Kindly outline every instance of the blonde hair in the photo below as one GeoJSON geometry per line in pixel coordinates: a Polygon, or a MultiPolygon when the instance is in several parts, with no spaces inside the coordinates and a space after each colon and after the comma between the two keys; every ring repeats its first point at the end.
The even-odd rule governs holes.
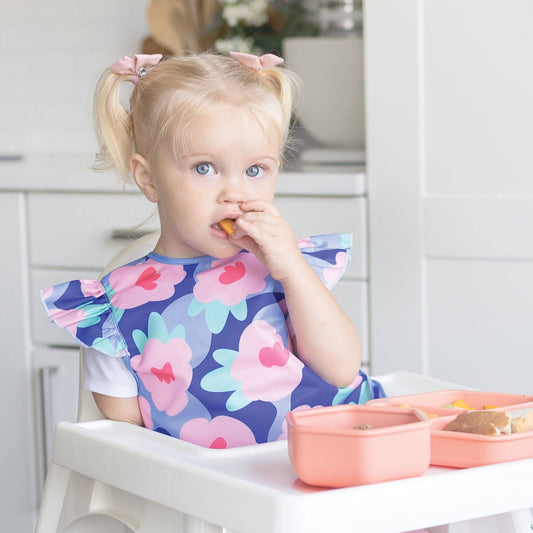
{"type": "Polygon", "coordinates": [[[177,160],[187,147],[193,122],[214,112],[218,104],[227,103],[243,106],[251,112],[265,130],[273,126],[280,139],[280,155],[288,140],[289,129],[298,83],[297,75],[282,67],[274,67],[258,70],[240,65],[232,58],[208,52],[195,54],[188,53],[164,59],[145,76],[139,79],[130,98],[130,109],[126,109],[119,100],[123,81],[133,81],[135,74],[117,74],[108,69],[100,78],[95,97],[95,119],[97,136],[102,149],[96,158],[107,168],[115,168],[125,181],[129,178],[129,159],[136,151],[152,163],[161,149],[172,149],[177,160]]]}

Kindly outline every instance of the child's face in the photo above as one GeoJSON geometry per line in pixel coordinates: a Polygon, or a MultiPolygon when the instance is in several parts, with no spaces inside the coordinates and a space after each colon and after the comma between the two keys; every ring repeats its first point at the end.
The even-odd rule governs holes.
{"type": "Polygon", "coordinates": [[[225,232],[217,224],[224,218],[236,219],[241,213],[240,202],[257,198],[271,203],[274,195],[279,166],[280,138],[274,131],[265,131],[248,109],[224,103],[211,116],[195,122],[192,128],[187,152],[176,162],[172,154],[164,152],[152,168],[153,181],[156,189],[161,226],[161,238],[155,251],[163,255],[173,257],[194,257],[206,255],[222,258],[234,255],[240,250],[229,241],[225,232]]]}

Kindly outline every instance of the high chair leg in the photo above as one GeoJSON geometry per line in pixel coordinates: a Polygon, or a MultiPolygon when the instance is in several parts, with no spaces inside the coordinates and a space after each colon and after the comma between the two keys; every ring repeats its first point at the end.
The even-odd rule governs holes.
{"type": "Polygon", "coordinates": [[[70,479],[71,471],[60,466],[52,462],[49,467],[44,487],[43,496],[39,510],[35,533],[58,533],[68,485],[70,479]]]}
{"type": "Polygon", "coordinates": [[[533,529],[533,518],[531,510],[526,508],[514,511],[511,513],[511,517],[515,533],[530,533],[533,529]]]}

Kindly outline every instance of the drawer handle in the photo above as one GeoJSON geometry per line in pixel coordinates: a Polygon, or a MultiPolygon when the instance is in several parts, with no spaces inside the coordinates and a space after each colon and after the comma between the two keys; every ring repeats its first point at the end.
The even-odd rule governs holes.
{"type": "Polygon", "coordinates": [[[145,236],[153,232],[154,231],[146,230],[124,229],[119,228],[112,230],[111,235],[111,239],[116,240],[135,240],[145,236]]]}
{"type": "Polygon", "coordinates": [[[44,473],[46,474],[47,468],[51,457],[53,445],[54,433],[54,421],[52,401],[52,374],[58,371],[57,366],[41,367],[40,370],[41,398],[42,417],[43,439],[44,473]]]}

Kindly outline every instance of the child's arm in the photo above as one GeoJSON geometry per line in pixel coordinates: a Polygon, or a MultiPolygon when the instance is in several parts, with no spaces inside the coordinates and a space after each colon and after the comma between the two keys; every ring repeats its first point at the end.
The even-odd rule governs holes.
{"type": "Polygon", "coordinates": [[[143,423],[138,402],[138,397],[121,398],[104,395],[99,393],[93,392],[93,396],[98,407],[102,414],[107,418],[112,420],[128,422],[136,425],[143,426],[143,423]]]}
{"type": "Polygon", "coordinates": [[[253,200],[242,203],[241,208],[245,213],[235,222],[236,229],[231,238],[244,248],[254,253],[263,264],[268,268],[271,275],[282,283],[296,341],[296,352],[303,362],[326,381],[338,387],[346,386],[352,382],[359,371],[361,358],[361,348],[359,336],[356,328],[326,287],[309,265],[300,251],[291,228],[274,206],[265,202],[253,200]]]}

